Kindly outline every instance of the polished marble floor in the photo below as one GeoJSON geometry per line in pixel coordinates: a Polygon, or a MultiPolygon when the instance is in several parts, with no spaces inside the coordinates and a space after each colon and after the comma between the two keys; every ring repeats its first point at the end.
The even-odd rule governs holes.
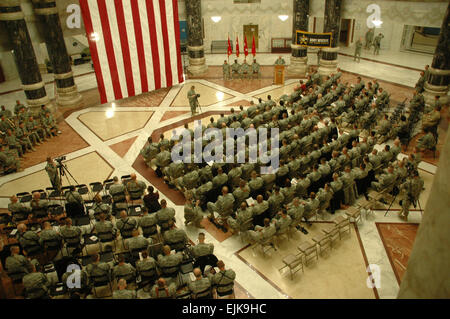
{"type": "MultiPolygon", "coordinates": [[[[51,186],[44,171],[46,155],[59,151],[58,143],[66,156],[69,169],[80,184],[104,180],[110,176],[120,176],[136,172],[139,178],[153,184],[176,211],[177,226],[185,229],[192,242],[196,240],[199,230],[190,226],[184,226],[183,209],[184,200],[181,194],[168,188],[156,178],[151,170],[147,169],[139,155],[149,136],[156,140],[161,132],[169,139],[173,129],[181,127],[186,123],[193,124],[186,93],[192,84],[205,100],[200,102],[206,107],[196,118],[207,124],[211,116],[217,118],[221,112],[228,113],[231,108],[256,102],[260,95],[264,100],[269,93],[275,100],[283,94],[291,91],[297,80],[288,78],[284,86],[273,86],[269,71],[260,80],[245,80],[225,81],[221,80],[220,67],[212,66],[208,77],[187,80],[185,84],[117,102],[115,107],[110,104],[96,106],[95,80],[92,74],[81,75],[75,79],[82,82],[80,88],[84,96],[89,98],[89,107],[70,111],[61,125],[63,134],[54,139],[55,146],[49,150],[45,143],[33,155],[24,172],[0,177],[0,209],[8,206],[7,196],[22,191],[26,191],[51,186]],[[71,139],[80,141],[71,146],[71,139]]],[[[292,282],[287,274],[278,272],[281,256],[295,249],[298,243],[308,238],[298,232],[291,241],[279,242],[279,251],[264,259],[260,253],[243,243],[237,235],[225,234],[204,220],[207,241],[215,244],[215,254],[237,273],[237,282],[241,288],[241,297],[273,298],[395,298],[399,288],[398,273],[391,261],[391,253],[385,245],[392,233],[381,234],[379,223],[390,223],[394,225],[410,225],[397,218],[399,205],[395,201],[392,211],[385,216],[385,209],[380,208],[352,228],[352,233],[327,255],[321,256],[316,264],[305,268],[305,274],[298,273],[292,282]],[[370,263],[380,266],[381,286],[375,290],[366,286],[367,273],[366,268],[370,263]]],[[[396,94],[395,100],[400,100],[404,96],[410,96],[418,71],[366,60],[353,64],[348,56],[339,56],[340,64],[350,72],[343,75],[351,82],[355,80],[355,74],[361,74],[369,78],[375,77],[389,81],[381,84],[396,94]]],[[[425,190],[421,198],[422,207],[426,203],[437,166],[424,161],[420,165],[420,173],[425,180],[425,190]]],[[[409,223],[419,224],[422,216],[420,211],[411,211],[409,223]]],[[[16,93],[9,93],[0,96],[6,104],[15,99],[16,93]]],[[[321,229],[327,223],[317,223],[312,226],[310,236],[321,229]]],[[[277,56],[267,54],[260,59],[268,64],[277,56]]],[[[329,222],[335,217],[325,213],[321,221],[329,222]]],[[[219,56],[207,55],[212,65],[219,56]]],[[[345,211],[337,211],[336,216],[343,215],[345,211]]],[[[310,58],[311,63],[315,63],[315,57],[310,58]]],[[[407,239],[413,242],[414,235],[407,239]]]]}

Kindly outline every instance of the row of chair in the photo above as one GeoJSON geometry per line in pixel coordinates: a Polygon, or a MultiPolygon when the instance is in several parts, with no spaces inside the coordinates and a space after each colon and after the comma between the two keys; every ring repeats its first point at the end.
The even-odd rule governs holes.
{"type": "Polygon", "coordinates": [[[284,265],[279,269],[280,273],[284,268],[289,268],[291,279],[292,280],[295,273],[301,270],[304,272],[304,266],[307,266],[310,261],[317,260],[322,253],[328,249],[331,250],[338,238],[342,240],[344,234],[348,232],[350,235],[351,229],[350,219],[340,216],[333,221],[334,225],[330,225],[329,227],[322,229],[323,235],[318,235],[312,238],[313,242],[309,241],[305,241],[298,246],[298,254],[290,254],[281,259],[284,265]]]}

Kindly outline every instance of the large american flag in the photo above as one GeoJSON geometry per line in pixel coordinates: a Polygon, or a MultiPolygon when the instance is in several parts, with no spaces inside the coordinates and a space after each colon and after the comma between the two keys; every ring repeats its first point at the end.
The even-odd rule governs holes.
{"type": "Polygon", "coordinates": [[[80,0],[80,4],[97,80],[102,103],[116,100],[165,87],[169,87],[183,82],[183,72],[180,49],[180,36],[177,0],[80,0]]]}

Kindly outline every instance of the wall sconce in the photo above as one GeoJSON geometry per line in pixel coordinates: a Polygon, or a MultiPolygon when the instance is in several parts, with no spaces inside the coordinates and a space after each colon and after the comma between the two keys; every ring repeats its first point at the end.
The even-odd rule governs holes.
{"type": "Polygon", "coordinates": [[[221,21],[222,17],[220,16],[212,16],[211,19],[214,23],[217,23],[221,21]]]}
{"type": "Polygon", "coordinates": [[[380,28],[382,23],[384,22],[380,20],[373,20],[372,22],[375,26],[376,28],[380,28]]]}
{"type": "Polygon", "coordinates": [[[279,15],[278,18],[282,21],[284,22],[285,21],[290,17],[287,15],[279,15]]]}

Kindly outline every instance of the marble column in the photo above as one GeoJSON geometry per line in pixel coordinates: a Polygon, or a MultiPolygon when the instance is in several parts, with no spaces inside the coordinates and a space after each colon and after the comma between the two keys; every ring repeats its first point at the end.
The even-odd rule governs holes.
{"type": "Polygon", "coordinates": [[[431,67],[429,69],[429,75],[426,81],[424,88],[425,89],[424,96],[426,103],[433,105],[434,103],[434,98],[436,95],[440,96],[441,104],[446,104],[450,102],[450,99],[448,95],[450,80],[450,3],[447,8],[441,28],[440,34],[431,67]]]}
{"type": "Polygon", "coordinates": [[[292,42],[291,46],[292,50],[291,62],[288,69],[288,73],[295,76],[304,77],[306,76],[307,68],[307,46],[301,46],[296,44],[296,31],[299,30],[304,31],[308,31],[309,13],[309,0],[293,0],[293,21],[292,42]]]}
{"type": "Polygon", "coordinates": [[[188,71],[193,75],[199,75],[205,73],[207,70],[206,60],[205,60],[203,43],[202,22],[201,4],[201,0],[186,0],[187,31],[188,41],[188,47],[187,45],[189,60],[189,64],[188,71]]]}
{"type": "Polygon", "coordinates": [[[430,192],[421,223],[416,236],[405,274],[404,274],[398,295],[399,299],[420,298],[433,299],[450,298],[450,292],[450,243],[450,216],[449,212],[450,202],[449,190],[450,188],[450,137],[448,133],[442,149],[438,166],[430,192]]]}
{"type": "Polygon", "coordinates": [[[46,93],[45,85],[42,79],[37,61],[25,20],[25,17],[20,5],[20,0],[0,0],[0,26],[5,29],[8,34],[13,49],[13,53],[20,79],[27,99],[27,103],[33,113],[38,114],[40,106],[44,104],[53,109],[52,105],[46,93]]]}
{"type": "Polygon", "coordinates": [[[341,8],[342,0],[325,0],[324,21],[324,33],[332,32],[332,42],[330,48],[322,48],[322,52],[320,62],[319,70],[319,74],[323,76],[331,74],[336,72],[337,66],[337,59],[339,48],[338,46],[339,44],[341,8]]]}
{"type": "Polygon", "coordinates": [[[68,106],[72,107],[77,105],[81,102],[82,98],[81,94],[78,91],[74,81],[73,73],[71,67],[71,61],[67,51],[55,0],[33,0],[33,7],[35,13],[44,27],[41,31],[45,41],[51,65],[53,66],[54,75],[57,89],[57,93],[56,100],[58,105],[63,106],[68,106]]]}

